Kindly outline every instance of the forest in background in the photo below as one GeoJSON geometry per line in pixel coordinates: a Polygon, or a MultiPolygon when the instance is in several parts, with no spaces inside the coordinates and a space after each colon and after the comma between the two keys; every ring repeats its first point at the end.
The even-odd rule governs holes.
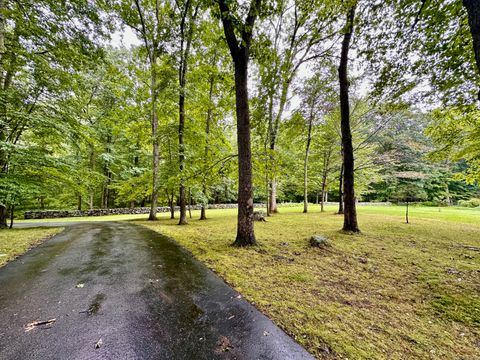
{"type": "Polygon", "coordinates": [[[254,202],[267,202],[270,212],[276,212],[276,202],[339,201],[347,184],[343,185],[345,156],[342,152],[342,112],[338,68],[350,60],[343,87],[350,95],[347,99],[355,180],[355,197],[361,201],[425,202],[434,205],[460,204],[478,206],[480,170],[480,112],[476,103],[480,80],[472,44],[479,35],[474,33],[473,19],[478,22],[478,1],[443,1],[439,6],[426,1],[322,1],[284,0],[265,2],[153,1],[0,1],[0,217],[4,226],[9,215],[28,209],[83,209],[180,204],[185,223],[185,204],[229,203],[238,201],[238,142],[237,133],[239,68],[248,64],[249,124],[254,202]],[[112,42],[112,34],[136,33],[137,43],[128,48],[112,42]],[[477,17],[469,16],[469,3],[477,17]],[[232,44],[228,35],[241,39],[232,44]]]}

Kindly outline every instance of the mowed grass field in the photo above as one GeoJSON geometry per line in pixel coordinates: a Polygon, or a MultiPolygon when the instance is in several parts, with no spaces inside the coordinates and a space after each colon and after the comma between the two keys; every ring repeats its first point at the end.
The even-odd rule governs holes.
{"type": "Polygon", "coordinates": [[[320,214],[318,206],[311,205],[309,214],[303,214],[301,207],[284,207],[265,223],[256,223],[255,229],[259,246],[247,249],[231,248],[236,233],[236,210],[207,210],[208,221],[198,221],[199,212],[194,212],[188,226],[178,226],[176,220],[167,220],[168,214],[162,214],[159,222],[141,222],[141,224],[173,238],[216,272],[318,358],[381,359],[480,359],[480,209],[450,208],[410,207],[410,224],[404,224],[404,208],[395,206],[358,206],[361,234],[351,235],[340,232],[343,217],[335,214],[335,207],[327,207],[326,212],[320,214]],[[330,238],[330,246],[323,249],[309,247],[308,240],[314,233],[330,238]]]}

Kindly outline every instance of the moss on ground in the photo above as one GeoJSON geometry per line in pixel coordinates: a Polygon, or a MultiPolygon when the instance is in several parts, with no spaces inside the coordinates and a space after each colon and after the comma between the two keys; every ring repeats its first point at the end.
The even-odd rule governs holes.
{"type": "Polygon", "coordinates": [[[0,267],[24,253],[34,246],[35,246],[63,230],[63,228],[39,228],[8,229],[0,230],[0,267]]]}
{"type": "Polygon", "coordinates": [[[359,221],[362,233],[358,235],[349,235],[340,232],[342,217],[334,214],[333,207],[320,214],[315,206],[309,214],[302,214],[300,208],[281,208],[279,213],[264,223],[256,223],[255,230],[259,246],[248,249],[230,247],[235,235],[236,210],[208,210],[208,221],[199,221],[197,211],[188,226],[177,226],[177,220],[169,220],[164,217],[158,222],[141,222],[145,225],[175,239],[216,272],[318,358],[381,359],[480,359],[480,252],[475,250],[480,246],[480,211],[464,209],[413,208],[410,215],[412,224],[403,224],[403,208],[389,207],[359,207],[359,221]],[[331,247],[320,249],[308,247],[308,238],[314,234],[324,235],[331,239],[331,247]]]}

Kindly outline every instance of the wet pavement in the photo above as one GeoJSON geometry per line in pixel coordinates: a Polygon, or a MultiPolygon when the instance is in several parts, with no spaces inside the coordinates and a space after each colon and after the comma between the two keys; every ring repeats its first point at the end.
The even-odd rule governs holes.
{"type": "Polygon", "coordinates": [[[0,269],[0,359],[234,359],[313,359],[308,353],[214,274],[171,240],[146,228],[126,222],[97,222],[70,225],[60,234],[0,269]],[[51,323],[26,328],[30,322],[53,320],[51,323]]]}

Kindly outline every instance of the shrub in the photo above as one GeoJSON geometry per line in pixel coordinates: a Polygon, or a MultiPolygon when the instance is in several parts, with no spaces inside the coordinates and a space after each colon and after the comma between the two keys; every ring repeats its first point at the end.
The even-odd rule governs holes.
{"type": "Polygon", "coordinates": [[[458,203],[459,206],[474,208],[475,207],[480,207],[480,198],[472,198],[468,200],[460,200],[458,203]]]}

